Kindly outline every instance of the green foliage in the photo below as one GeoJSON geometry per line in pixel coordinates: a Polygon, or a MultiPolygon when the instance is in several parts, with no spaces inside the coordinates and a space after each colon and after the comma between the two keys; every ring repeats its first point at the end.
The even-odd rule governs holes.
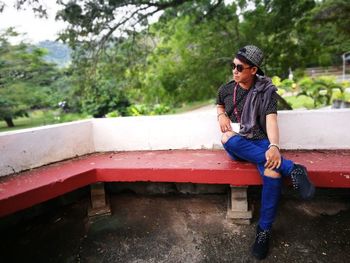
{"type": "Polygon", "coordinates": [[[24,43],[16,45],[11,45],[8,39],[18,34],[11,28],[0,34],[0,118],[6,120],[11,127],[13,117],[20,116],[25,116],[30,109],[36,109],[49,106],[50,102],[50,86],[57,78],[58,72],[54,65],[44,61],[42,57],[46,54],[44,49],[32,47],[24,43]]]}
{"type": "MultiPolygon", "coordinates": [[[[266,59],[264,69],[267,74],[276,73],[285,78],[290,67],[294,69],[297,76],[301,76],[304,67],[315,65],[330,65],[339,52],[338,44],[329,45],[328,37],[339,40],[344,38],[334,34],[334,26],[323,27],[324,21],[314,19],[323,3],[310,0],[302,0],[295,2],[275,0],[273,1],[255,1],[256,9],[245,10],[246,5],[245,1],[241,1],[243,20],[239,21],[236,3],[225,5],[220,3],[213,8],[213,2],[199,1],[193,7],[193,2],[188,2],[173,9],[167,9],[159,21],[149,28],[138,33],[128,31],[125,37],[115,38],[105,43],[106,49],[100,50],[94,42],[82,42],[76,52],[74,75],[77,81],[74,86],[78,94],[81,109],[97,116],[103,116],[109,112],[118,111],[122,115],[129,114],[134,115],[150,113],[148,106],[162,103],[175,107],[188,102],[204,100],[215,97],[218,86],[230,79],[232,74],[228,67],[234,52],[241,46],[250,43],[258,45],[265,51],[266,59]],[[133,106],[123,113],[118,109],[118,102],[122,97],[118,92],[124,95],[133,106]],[[95,52],[90,50],[99,50],[99,61],[93,59],[95,52]],[[110,98],[116,98],[115,102],[109,103],[110,98]]],[[[98,22],[89,29],[86,25],[90,23],[88,14],[92,14],[102,20],[104,14],[98,14],[104,10],[113,10],[123,4],[123,0],[119,2],[107,5],[101,3],[89,6],[84,12],[80,3],[73,6],[66,6],[66,11],[75,9],[79,11],[65,14],[72,25],[81,25],[81,36],[89,32],[95,34],[95,30],[100,26],[98,22]],[[97,7],[101,8],[93,14],[92,10],[97,7]]],[[[287,79],[278,82],[279,94],[297,91],[296,83],[287,79]]],[[[329,102],[328,96],[315,97],[316,92],[304,91],[309,96],[314,96],[317,106],[329,102]]]]}
{"type": "Polygon", "coordinates": [[[204,100],[212,97],[216,95],[217,88],[224,82],[230,79],[232,74],[229,68],[229,64],[232,59],[233,48],[237,45],[235,42],[235,33],[233,29],[237,26],[238,18],[235,14],[236,10],[235,4],[230,6],[218,8],[217,12],[220,18],[200,21],[202,22],[197,24],[196,17],[186,16],[173,19],[165,23],[158,23],[150,30],[154,33],[157,40],[157,45],[153,53],[148,56],[148,66],[142,81],[143,86],[146,91],[146,101],[152,103],[157,103],[160,101],[177,106],[183,102],[189,102],[195,100],[204,100]]]}
{"type": "MultiPolygon", "coordinates": [[[[247,44],[254,44],[262,48],[265,54],[263,69],[268,76],[277,75],[273,79],[279,94],[288,96],[298,91],[300,97],[287,99],[308,108],[329,105],[334,97],[344,97],[343,87],[329,79],[321,78],[317,79],[302,78],[306,67],[340,65],[340,55],[350,50],[349,1],[343,0],[307,0],[235,1],[227,5],[222,1],[163,0],[159,1],[137,0],[133,1],[123,0],[110,1],[90,0],[60,2],[62,8],[56,17],[67,22],[68,26],[61,36],[74,50],[70,67],[60,71],[51,68],[49,64],[43,64],[41,60],[45,53],[43,49],[33,49],[29,53],[27,45],[12,46],[7,42],[2,40],[0,50],[0,95],[2,108],[3,116],[9,112],[14,116],[19,116],[31,108],[51,107],[64,100],[68,105],[65,111],[86,113],[97,117],[154,114],[163,114],[178,106],[215,97],[218,87],[232,78],[232,73],[228,65],[238,48],[247,44]],[[148,15],[164,9],[164,12],[157,23],[148,26],[148,15]],[[134,11],[121,17],[118,11],[133,4],[134,11]],[[295,79],[302,79],[298,82],[287,79],[289,67],[293,69],[295,79]],[[10,64],[9,61],[24,61],[10,64]],[[247,3],[254,3],[254,9],[247,3]]],[[[24,0],[20,2],[35,5],[40,12],[41,1],[24,0]]],[[[8,32],[7,38],[16,32],[8,32]]]]}
{"type": "Polygon", "coordinates": [[[296,85],[294,81],[289,79],[284,79],[281,83],[281,88],[285,89],[287,91],[294,91],[296,87],[296,85]]]}
{"type": "Polygon", "coordinates": [[[117,109],[122,115],[125,115],[126,109],[129,105],[128,99],[124,96],[122,92],[115,87],[112,82],[101,81],[96,83],[89,91],[89,93],[85,96],[82,102],[83,112],[86,112],[94,117],[104,117],[108,113],[113,110],[117,109]]]}
{"type": "Polygon", "coordinates": [[[59,110],[52,110],[42,109],[40,110],[36,110],[28,112],[28,116],[22,117],[18,117],[13,120],[15,127],[7,127],[6,123],[0,120],[0,132],[5,131],[10,131],[27,128],[53,124],[68,122],[87,118],[91,118],[91,116],[84,114],[70,113],[66,113],[59,110]]]}
{"type": "Polygon", "coordinates": [[[140,82],[138,77],[143,66],[145,59],[142,54],[143,50],[148,48],[147,43],[145,44],[141,34],[134,39],[130,38],[127,39],[123,38],[118,39],[117,42],[111,42],[109,48],[100,56],[99,60],[95,60],[87,55],[84,50],[84,45],[73,54],[71,84],[74,96],[71,98],[80,98],[69,104],[76,104],[75,108],[79,108],[95,117],[102,117],[111,112],[118,111],[122,116],[127,115],[126,109],[131,103],[133,99],[139,100],[140,91],[139,93],[140,82]]]}
{"type": "Polygon", "coordinates": [[[281,85],[281,78],[277,76],[273,76],[271,79],[273,84],[277,87],[280,87],[281,85]]]}
{"type": "Polygon", "coordinates": [[[293,109],[298,109],[302,108],[309,109],[313,109],[314,107],[314,102],[312,98],[302,95],[298,96],[288,96],[283,98],[291,105],[293,109]]]}
{"type": "Polygon", "coordinates": [[[143,104],[134,104],[136,105],[132,105],[127,108],[128,115],[132,116],[151,115],[160,115],[165,114],[170,112],[170,107],[166,105],[162,104],[149,105],[143,104]]]}
{"type": "Polygon", "coordinates": [[[314,103],[314,107],[330,105],[334,90],[338,90],[342,95],[344,92],[344,85],[337,83],[333,77],[319,77],[314,79],[306,77],[297,82],[300,89],[298,96],[303,95],[312,98],[314,103]]]}
{"type": "Polygon", "coordinates": [[[272,82],[276,87],[281,88],[287,91],[293,91],[296,87],[296,86],[294,81],[289,79],[285,79],[282,81],[280,80],[282,79],[277,76],[275,76],[272,78],[272,82]]]}
{"type": "Polygon", "coordinates": [[[282,79],[277,76],[273,76],[275,77],[272,77],[272,82],[278,89],[277,93],[282,96],[285,95],[286,92],[294,92],[297,86],[295,82],[294,81],[289,79],[285,79],[282,81],[280,80],[282,79]]]}
{"type": "Polygon", "coordinates": [[[119,112],[118,111],[115,111],[111,112],[107,114],[106,115],[107,118],[111,118],[120,117],[121,116],[119,112]]]}

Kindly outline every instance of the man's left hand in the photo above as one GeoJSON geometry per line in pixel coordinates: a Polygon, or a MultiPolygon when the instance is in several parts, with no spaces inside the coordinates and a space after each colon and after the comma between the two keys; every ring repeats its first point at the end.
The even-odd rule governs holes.
{"type": "Polygon", "coordinates": [[[265,168],[272,169],[279,168],[281,164],[281,156],[278,148],[273,146],[267,150],[265,154],[266,160],[267,160],[265,164],[265,168]]]}

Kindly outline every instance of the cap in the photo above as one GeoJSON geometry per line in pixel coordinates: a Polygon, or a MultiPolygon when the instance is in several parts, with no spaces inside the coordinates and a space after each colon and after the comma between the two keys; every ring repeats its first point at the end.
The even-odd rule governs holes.
{"type": "Polygon", "coordinates": [[[253,45],[247,45],[240,49],[237,53],[237,55],[239,55],[243,57],[253,64],[253,65],[258,67],[257,75],[264,75],[264,72],[260,69],[263,59],[264,56],[262,51],[257,47],[253,45]]]}

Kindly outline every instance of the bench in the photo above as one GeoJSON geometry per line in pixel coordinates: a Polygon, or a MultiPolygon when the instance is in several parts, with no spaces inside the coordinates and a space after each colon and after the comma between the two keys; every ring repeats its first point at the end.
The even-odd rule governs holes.
{"type": "MultiPolygon", "coordinates": [[[[111,213],[106,202],[103,183],[108,182],[163,182],[213,184],[225,184],[230,185],[230,198],[227,216],[238,223],[248,223],[252,217],[252,210],[248,207],[247,196],[247,186],[256,185],[261,185],[262,181],[255,166],[249,163],[232,161],[223,150],[170,150],[166,151],[138,151],[97,153],[56,163],[0,178],[0,216],[5,216],[20,210],[24,209],[85,186],[91,185],[91,197],[92,205],[89,215],[111,213]]],[[[304,165],[308,168],[310,177],[317,187],[342,188],[350,188],[350,150],[338,150],[336,151],[284,151],[284,156],[304,165]]]]}

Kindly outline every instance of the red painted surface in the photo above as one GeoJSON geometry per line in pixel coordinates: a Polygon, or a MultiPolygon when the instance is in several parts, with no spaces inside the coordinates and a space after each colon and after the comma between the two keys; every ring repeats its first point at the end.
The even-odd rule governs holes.
{"type": "MultiPolygon", "coordinates": [[[[254,165],[248,163],[231,161],[223,150],[171,150],[169,151],[147,151],[94,154],[50,165],[0,179],[0,216],[6,215],[50,199],[95,182],[134,182],[139,181],[162,182],[183,182],[215,184],[248,185],[261,185],[261,179],[254,165]]],[[[310,176],[315,185],[319,187],[350,188],[350,151],[287,151],[284,156],[304,165],[308,168],[310,176]]]]}

